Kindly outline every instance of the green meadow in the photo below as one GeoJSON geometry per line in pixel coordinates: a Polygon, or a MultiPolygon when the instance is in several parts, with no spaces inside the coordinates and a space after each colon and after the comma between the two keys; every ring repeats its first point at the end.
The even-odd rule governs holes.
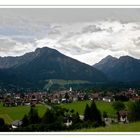
{"type": "MultiPolygon", "coordinates": [[[[19,120],[23,118],[25,114],[28,114],[30,110],[30,106],[25,106],[9,107],[3,107],[1,103],[0,105],[0,118],[3,118],[7,124],[11,124],[14,120],[19,120]]],[[[45,105],[39,104],[37,105],[36,106],[36,110],[37,108],[40,117],[42,117],[44,114],[47,108],[45,105]]]]}
{"type": "Polygon", "coordinates": [[[95,128],[87,128],[89,129],[86,128],[82,129],[74,130],[74,132],[140,132],[140,122],[133,122],[135,123],[121,124],[113,124],[108,126],[95,128]]]}
{"type": "MultiPolygon", "coordinates": [[[[79,101],[71,103],[64,103],[60,105],[62,108],[72,109],[76,110],[74,111],[77,112],[81,115],[85,114],[84,113],[84,109],[85,111],[86,104],[90,105],[92,101],[88,101],[90,100],[86,101],[79,101]]],[[[111,117],[115,117],[116,114],[114,108],[112,107],[112,103],[110,103],[102,101],[96,101],[97,108],[103,113],[104,111],[107,112],[108,116],[111,117]]]]}
{"type": "MultiPolygon", "coordinates": [[[[25,106],[9,107],[3,107],[1,103],[0,105],[0,118],[3,118],[7,124],[11,124],[14,120],[19,120],[23,118],[25,114],[28,114],[30,110],[30,106],[25,106]]],[[[74,109],[75,112],[77,112],[81,115],[85,114],[84,113],[85,108],[86,104],[89,104],[90,105],[92,101],[88,101],[90,100],[86,101],[78,101],[70,103],[65,103],[58,105],[62,107],[62,108],[73,109],[74,109]]],[[[105,102],[101,101],[96,101],[97,108],[101,111],[102,114],[104,111],[107,112],[107,113],[109,117],[114,117],[116,116],[116,112],[112,106],[112,103],[105,102]]],[[[40,117],[42,117],[44,114],[47,108],[47,106],[42,104],[38,104],[37,103],[36,108],[38,111],[40,117]]],[[[126,107],[129,105],[129,102],[127,102],[125,103],[126,107]]]]}

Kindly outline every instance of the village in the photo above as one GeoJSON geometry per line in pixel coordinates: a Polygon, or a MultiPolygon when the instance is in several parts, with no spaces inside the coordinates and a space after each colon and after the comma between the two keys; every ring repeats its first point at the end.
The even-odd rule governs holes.
{"type": "Polygon", "coordinates": [[[100,92],[88,93],[80,91],[72,90],[72,88],[71,86],[69,90],[57,91],[53,91],[52,93],[44,92],[39,92],[21,93],[7,93],[3,95],[0,95],[0,100],[3,104],[3,106],[9,107],[14,106],[18,106],[22,105],[29,106],[33,106],[39,103],[49,103],[56,104],[65,103],[69,103],[77,101],[90,100],[98,101],[111,102],[119,100],[126,101],[128,100],[135,101],[140,99],[140,97],[137,93],[135,89],[133,89],[129,88],[128,90],[119,92],[115,94],[112,92],[106,92],[108,93],[100,92]]]}
{"type": "MultiPolygon", "coordinates": [[[[65,104],[75,102],[88,100],[92,101],[92,100],[96,101],[100,101],[110,103],[112,103],[119,100],[122,101],[136,101],[140,99],[140,97],[135,89],[128,88],[130,89],[123,91],[122,91],[115,94],[113,92],[109,92],[103,93],[105,92],[101,92],[85,93],[87,92],[73,90],[71,86],[69,90],[57,91],[53,91],[52,93],[44,92],[39,92],[21,93],[7,93],[2,96],[1,94],[0,99],[0,100],[3,106],[4,107],[8,107],[25,106],[29,106],[34,107],[38,104],[43,104],[48,106],[46,107],[49,107],[54,104],[57,105],[65,103],[65,104]]],[[[105,120],[106,125],[108,125],[112,123],[112,121],[117,122],[121,122],[126,123],[128,122],[127,115],[127,111],[125,110],[121,110],[116,114],[117,116],[117,118],[110,118],[104,117],[104,122],[105,120]]],[[[15,120],[12,124],[12,128],[16,128],[21,125],[22,125],[22,122],[19,120],[15,120]]],[[[71,125],[72,122],[71,121],[66,123],[67,126],[71,125]]],[[[84,115],[80,115],[80,119],[82,120],[84,119],[84,115]]]]}

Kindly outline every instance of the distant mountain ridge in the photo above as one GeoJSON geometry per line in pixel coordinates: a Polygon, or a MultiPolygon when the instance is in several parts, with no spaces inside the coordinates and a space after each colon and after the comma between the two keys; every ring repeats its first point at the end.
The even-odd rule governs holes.
{"type": "Polygon", "coordinates": [[[26,62],[26,61],[30,61],[34,59],[36,56],[36,54],[31,52],[29,53],[27,53],[21,56],[14,57],[10,56],[6,57],[0,57],[0,69],[7,68],[11,68],[11,67],[20,65],[26,62]]]}
{"type": "Polygon", "coordinates": [[[126,82],[140,81],[140,60],[129,56],[123,56],[118,59],[114,57],[110,56],[107,56],[98,63],[92,66],[94,67],[101,71],[109,77],[109,79],[117,81],[126,82]]]}
{"type": "Polygon", "coordinates": [[[107,79],[105,75],[101,72],[95,68],[86,64],[80,62],[76,60],[66,56],[62,54],[58,51],[47,47],[42,47],[44,48],[39,48],[37,49],[33,52],[31,52],[19,57],[8,57],[0,58],[0,83],[13,85],[17,86],[19,85],[25,87],[23,86],[27,86],[29,87],[33,85],[37,87],[37,86],[41,85],[44,86],[47,79],[54,79],[75,80],[83,80],[93,82],[105,82],[107,79]]]}

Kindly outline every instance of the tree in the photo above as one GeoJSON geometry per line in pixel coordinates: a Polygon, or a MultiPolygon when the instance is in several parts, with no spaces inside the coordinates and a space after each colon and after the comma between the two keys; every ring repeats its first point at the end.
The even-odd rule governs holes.
{"type": "Polygon", "coordinates": [[[30,124],[36,124],[40,122],[40,120],[37,110],[33,107],[32,106],[28,115],[28,119],[30,124]]]}
{"type": "Polygon", "coordinates": [[[88,94],[86,93],[84,96],[84,100],[88,100],[89,98],[88,94]]]}
{"type": "Polygon", "coordinates": [[[107,112],[104,111],[103,114],[103,118],[107,118],[108,117],[107,112]]]}
{"type": "Polygon", "coordinates": [[[112,104],[112,105],[114,109],[118,112],[118,111],[126,109],[125,108],[125,107],[124,103],[120,101],[117,101],[112,104]]]}
{"type": "Polygon", "coordinates": [[[0,132],[5,132],[10,130],[8,125],[6,125],[4,119],[2,118],[0,118],[0,132]]]}
{"type": "Polygon", "coordinates": [[[118,95],[114,96],[115,100],[118,101],[128,101],[129,99],[127,96],[123,95],[118,95]]]}
{"type": "Polygon", "coordinates": [[[72,123],[75,124],[79,123],[80,121],[79,113],[77,111],[77,113],[72,115],[72,123]]]}
{"type": "Polygon", "coordinates": [[[74,113],[74,110],[72,109],[69,111],[72,113],[74,113]]]}
{"type": "Polygon", "coordinates": [[[101,114],[97,107],[96,106],[95,102],[93,101],[90,108],[90,120],[100,125],[101,125],[102,121],[101,114]]]}
{"type": "Polygon", "coordinates": [[[4,126],[5,124],[5,122],[3,118],[0,118],[0,126],[4,126]]]}
{"type": "Polygon", "coordinates": [[[86,121],[90,120],[90,108],[88,104],[87,103],[85,108],[84,115],[84,120],[86,121]]]}
{"type": "Polygon", "coordinates": [[[140,121],[140,101],[138,101],[131,103],[131,104],[128,109],[128,117],[129,121],[140,121]]]}
{"type": "Polygon", "coordinates": [[[94,123],[98,124],[96,125],[101,125],[102,123],[101,113],[100,112],[96,106],[95,102],[93,101],[91,104],[90,108],[87,103],[84,114],[84,121],[88,121],[94,123]]]}
{"type": "Polygon", "coordinates": [[[27,115],[24,115],[23,119],[22,120],[22,126],[27,126],[29,124],[29,120],[27,115]]]}
{"type": "Polygon", "coordinates": [[[45,125],[46,128],[52,131],[52,130],[56,130],[54,131],[58,130],[61,131],[59,130],[65,129],[64,122],[64,109],[63,109],[59,107],[55,107],[51,109],[47,109],[47,110],[42,119],[42,124],[45,125]]]}
{"type": "Polygon", "coordinates": [[[68,102],[70,97],[68,93],[66,92],[65,94],[66,102],[68,102]]]}
{"type": "Polygon", "coordinates": [[[56,119],[56,118],[53,110],[51,109],[47,109],[47,110],[42,119],[42,123],[47,124],[52,123],[57,120],[56,119]]]}

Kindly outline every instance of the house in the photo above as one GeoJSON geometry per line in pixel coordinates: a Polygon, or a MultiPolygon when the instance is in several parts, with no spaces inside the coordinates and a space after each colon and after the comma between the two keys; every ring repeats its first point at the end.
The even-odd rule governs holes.
{"type": "Polygon", "coordinates": [[[128,115],[127,111],[122,110],[122,111],[117,112],[118,123],[119,122],[127,123],[128,121],[127,117],[128,115]]]}
{"type": "Polygon", "coordinates": [[[72,126],[72,121],[68,121],[68,119],[66,123],[64,123],[68,128],[71,124],[72,126]]]}
{"type": "Polygon", "coordinates": [[[140,96],[136,96],[132,97],[132,100],[136,101],[140,100],[140,96]]]}
{"type": "Polygon", "coordinates": [[[12,122],[12,128],[15,129],[21,126],[23,123],[21,120],[16,120],[12,122]]]}
{"type": "Polygon", "coordinates": [[[24,102],[24,105],[29,106],[30,106],[30,102],[24,102]]]}
{"type": "Polygon", "coordinates": [[[103,97],[103,99],[102,100],[106,102],[110,102],[109,103],[113,101],[113,98],[109,97],[103,97]]]}
{"type": "Polygon", "coordinates": [[[53,99],[52,98],[51,103],[58,104],[60,103],[59,99],[53,99]]]}
{"type": "Polygon", "coordinates": [[[31,104],[37,104],[38,102],[39,101],[35,98],[31,99],[30,103],[31,101],[31,104]]]}
{"type": "Polygon", "coordinates": [[[91,95],[93,96],[89,99],[94,100],[99,100],[99,94],[98,93],[95,93],[91,95]]]}
{"type": "Polygon", "coordinates": [[[79,99],[77,97],[72,97],[74,98],[71,100],[76,101],[79,99]]]}
{"type": "Polygon", "coordinates": [[[61,101],[62,103],[66,103],[67,102],[66,98],[62,98],[61,101]]]}
{"type": "Polygon", "coordinates": [[[84,115],[80,115],[79,114],[80,120],[84,120],[84,115]]]}

